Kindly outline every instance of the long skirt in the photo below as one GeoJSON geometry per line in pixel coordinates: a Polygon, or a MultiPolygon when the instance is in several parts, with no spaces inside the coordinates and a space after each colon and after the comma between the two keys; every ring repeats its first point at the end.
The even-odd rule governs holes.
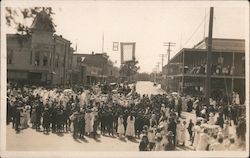
{"type": "Polygon", "coordinates": [[[135,130],[134,121],[129,121],[127,125],[126,134],[126,136],[130,136],[134,137],[135,135],[135,130]]]}
{"type": "Polygon", "coordinates": [[[34,111],[31,115],[30,122],[32,124],[36,122],[36,113],[34,111]]]}
{"type": "Polygon", "coordinates": [[[86,120],[85,125],[85,132],[87,133],[91,133],[93,130],[93,121],[91,119],[87,119],[89,120],[86,120]]]}
{"type": "Polygon", "coordinates": [[[125,132],[124,125],[123,124],[119,124],[117,129],[117,133],[122,134],[126,133],[125,132]]]}

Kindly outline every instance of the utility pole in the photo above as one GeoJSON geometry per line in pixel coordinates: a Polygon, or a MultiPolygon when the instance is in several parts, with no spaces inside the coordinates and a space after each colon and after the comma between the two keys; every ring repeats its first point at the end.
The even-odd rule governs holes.
{"type": "Polygon", "coordinates": [[[165,54],[160,54],[161,60],[162,65],[161,66],[162,69],[161,69],[163,72],[163,67],[164,63],[162,62],[164,62],[164,58],[165,54]]]}
{"type": "Polygon", "coordinates": [[[160,61],[159,63],[158,61],[156,65],[157,70],[157,74],[159,71],[160,61]]]}
{"type": "Polygon", "coordinates": [[[103,32],[102,39],[102,53],[104,53],[104,34],[103,32]]]}
{"type": "Polygon", "coordinates": [[[168,46],[167,53],[167,60],[169,64],[170,58],[170,53],[171,49],[170,48],[171,46],[175,46],[176,43],[170,42],[164,42],[164,45],[162,46],[168,46]]]}
{"type": "Polygon", "coordinates": [[[211,92],[211,62],[212,46],[212,42],[213,26],[213,20],[214,8],[212,7],[210,7],[210,15],[209,24],[208,41],[208,47],[206,63],[207,63],[207,67],[206,82],[205,95],[206,103],[207,107],[209,104],[209,100],[211,92]]]}

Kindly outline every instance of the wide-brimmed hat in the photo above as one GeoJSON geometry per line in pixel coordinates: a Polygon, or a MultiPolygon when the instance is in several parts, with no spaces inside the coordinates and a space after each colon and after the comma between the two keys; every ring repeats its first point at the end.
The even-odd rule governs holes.
{"type": "Polygon", "coordinates": [[[149,132],[153,132],[153,129],[151,128],[149,128],[149,132]]]}
{"type": "Polygon", "coordinates": [[[209,116],[212,117],[215,115],[212,113],[210,113],[209,116]]]}
{"type": "Polygon", "coordinates": [[[162,138],[162,135],[159,133],[157,133],[155,137],[158,138],[162,138]]]}
{"type": "Polygon", "coordinates": [[[26,104],[25,109],[30,110],[31,108],[31,106],[29,105],[27,105],[26,104]]]}
{"type": "Polygon", "coordinates": [[[164,125],[162,124],[157,127],[160,129],[164,128],[164,125]]]}
{"type": "Polygon", "coordinates": [[[201,123],[200,128],[206,128],[208,126],[206,124],[202,124],[201,123]]]}
{"type": "Polygon", "coordinates": [[[173,137],[174,135],[172,131],[167,131],[169,132],[165,135],[168,137],[173,137]]]}
{"type": "Polygon", "coordinates": [[[23,109],[23,107],[17,107],[18,111],[19,110],[23,109]]]}

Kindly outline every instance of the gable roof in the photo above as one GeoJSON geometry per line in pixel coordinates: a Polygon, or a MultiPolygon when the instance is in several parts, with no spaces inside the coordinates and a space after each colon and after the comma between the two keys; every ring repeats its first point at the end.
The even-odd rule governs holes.
{"type": "Polygon", "coordinates": [[[51,18],[46,12],[47,11],[42,10],[44,11],[39,12],[36,16],[30,28],[32,30],[44,31],[51,32],[55,32],[55,30],[53,22],[51,18]]]}

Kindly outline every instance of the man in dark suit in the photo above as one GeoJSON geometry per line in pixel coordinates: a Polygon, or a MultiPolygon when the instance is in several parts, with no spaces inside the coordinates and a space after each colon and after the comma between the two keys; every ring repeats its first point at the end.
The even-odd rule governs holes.
{"type": "Polygon", "coordinates": [[[15,129],[17,133],[20,132],[19,125],[20,127],[20,119],[21,115],[20,112],[20,108],[17,108],[15,112],[15,117],[14,115],[15,121],[14,119],[15,125],[15,129]]]}
{"type": "Polygon", "coordinates": [[[168,127],[168,131],[172,131],[172,132],[174,136],[173,135],[174,146],[176,143],[176,127],[177,125],[174,119],[172,118],[170,118],[170,121],[168,127]]]}

